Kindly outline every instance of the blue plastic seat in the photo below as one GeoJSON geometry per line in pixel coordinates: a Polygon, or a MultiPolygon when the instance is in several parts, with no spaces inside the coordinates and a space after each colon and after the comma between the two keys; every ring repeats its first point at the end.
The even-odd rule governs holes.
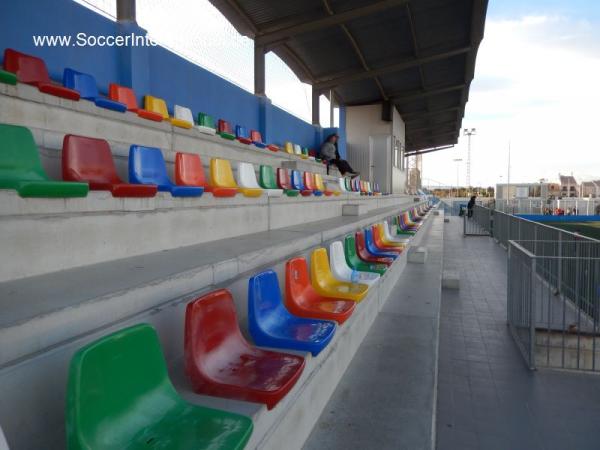
{"type": "Polygon", "coordinates": [[[81,98],[92,101],[99,107],[125,113],[128,105],[100,96],[95,79],[91,74],[82,73],[69,68],[65,68],[63,74],[63,85],[68,88],[79,92],[81,98]]]}
{"type": "Polygon", "coordinates": [[[372,255],[379,257],[386,257],[396,259],[400,254],[393,252],[388,252],[382,251],[376,247],[373,237],[371,228],[365,229],[364,234],[365,232],[365,238],[367,249],[372,255]]]}
{"type": "Polygon", "coordinates": [[[312,195],[313,191],[309,189],[304,185],[300,171],[296,170],[292,170],[292,174],[291,179],[292,188],[299,191],[302,196],[308,196],[312,195]]]}
{"type": "Polygon", "coordinates": [[[130,183],[157,185],[158,191],[169,192],[175,197],[190,197],[201,196],[204,191],[204,187],[194,186],[179,186],[175,184],[169,179],[164,158],[160,149],[158,148],[131,145],[129,155],[129,175],[130,183]]]}
{"type": "Polygon", "coordinates": [[[326,347],[333,337],[336,329],[335,322],[323,320],[303,318],[290,314],[283,304],[276,273],[270,269],[250,278],[248,289],[248,320],[250,333],[256,345],[269,347],[303,351],[309,351],[315,356],[326,347]]]}
{"type": "Polygon", "coordinates": [[[236,125],[235,130],[235,134],[236,138],[238,141],[247,145],[252,144],[252,141],[249,135],[247,130],[244,126],[238,125],[236,125]]]}

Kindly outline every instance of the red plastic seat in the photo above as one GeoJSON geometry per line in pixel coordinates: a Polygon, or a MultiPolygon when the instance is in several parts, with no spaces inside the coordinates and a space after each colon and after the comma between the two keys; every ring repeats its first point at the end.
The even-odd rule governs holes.
{"type": "Polygon", "coordinates": [[[259,349],[249,344],[241,334],[231,293],[225,289],[220,289],[200,297],[187,305],[185,321],[185,361],[186,371],[196,393],[261,403],[265,403],[270,410],[290,391],[300,376],[305,364],[304,357],[295,355],[259,349]]]}
{"type": "Polygon", "coordinates": [[[159,122],[163,121],[163,117],[161,114],[146,110],[139,107],[135,93],[133,89],[113,83],[109,84],[109,97],[111,100],[123,103],[127,106],[127,110],[135,113],[140,117],[145,119],[159,122]]]}
{"type": "Polygon", "coordinates": [[[302,257],[298,257],[287,260],[286,267],[285,304],[288,311],[294,315],[302,317],[329,320],[333,320],[337,322],[341,325],[350,317],[353,312],[356,305],[356,301],[344,300],[340,300],[324,297],[318,294],[313,288],[309,277],[306,259],[302,257]]]}
{"type": "Polygon", "coordinates": [[[201,186],[206,190],[208,186],[206,179],[202,161],[199,155],[190,153],[177,152],[175,158],[175,181],[177,185],[188,186],[201,186]]]}
{"type": "Polygon", "coordinates": [[[64,137],[62,151],[62,165],[63,179],[67,181],[88,182],[90,190],[109,190],[114,197],[154,197],[157,192],[157,186],[124,183],[117,173],[108,142],[102,139],[79,136],[69,134],[64,137]]]}
{"type": "Polygon", "coordinates": [[[377,248],[387,252],[393,252],[399,254],[403,252],[403,248],[396,246],[391,246],[384,243],[381,236],[381,229],[375,226],[372,226],[371,229],[374,243],[377,248]]]}
{"type": "Polygon", "coordinates": [[[60,97],[76,101],[80,99],[80,95],[78,91],[61,86],[57,84],[53,84],[49,76],[45,62],[40,58],[13,50],[6,48],[4,54],[4,58],[3,62],[5,70],[16,74],[18,81],[24,83],[36,86],[41,92],[60,97]]]}
{"type": "Polygon", "coordinates": [[[369,263],[380,263],[389,266],[393,263],[393,259],[386,257],[378,257],[371,254],[368,250],[366,246],[365,235],[361,230],[355,233],[356,250],[359,257],[362,260],[369,263]]]}

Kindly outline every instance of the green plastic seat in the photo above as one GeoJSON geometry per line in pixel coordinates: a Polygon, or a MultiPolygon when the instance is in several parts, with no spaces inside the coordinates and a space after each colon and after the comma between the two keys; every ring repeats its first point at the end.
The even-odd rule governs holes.
{"type": "Polygon", "coordinates": [[[259,173],[259,182],[260,186],[264,189],[280,189],[277,183],[275,173],[272,167],[267,165],[261,165],[259,173]]]}
{"type": "Polygon", "coordinates": [[[375,273],[383,275],[388,267],[384,264],[371,263],[361,260],[357,254],[355,240],[354,236],[350,235],[345,237],[344,246],[344,252],[347,264],[351,268],[358,271],[375,273]]]}
{"type": "Polygon", "coordinates": [[[209,128],[216,129],[215,123],[213,117],[205,113],[199,112],[197,118],[198,125],[204,127],[209,128]]]}
{"type": "Polygon", "coordinates": [[[67,394],[67,442],[69,450],[122,450],[175,449],[179,450],[218,449],[243,449],[252,432],[253,426],[251,419],[244,416],[190,404],[181,399],[170,381],[156,332],[149,324],[141,324],[124,329],[95,341],[80,349],[73,357],[71,361],[67,394]]]}
{"type": "Polygon", "coordinates": [[[0,69],[0,82],[7,84],[16,85],[17,83],[17,78],[16,74],[0,69]]]}
{"type": "Polygon", "coordinates": [[[89,187],[87,183],[56,181],[50,180],[41,165],[37,147],[32,134],[28,128],[14,125],[0,124],[0,189],[15,189],[21,197],[86,197],[89,187]]]}

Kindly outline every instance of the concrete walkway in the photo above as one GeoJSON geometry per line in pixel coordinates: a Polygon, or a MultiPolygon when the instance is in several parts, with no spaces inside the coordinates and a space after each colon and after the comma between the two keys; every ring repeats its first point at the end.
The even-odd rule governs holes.
{"type": "Polygon", "coordinates": [[[460,291],[443,290],[440,324],[439,371],[437,418],[437,450],[444,450],[571,450],[596,450],[600,448],[600,376],[544,370],[533,372],[527,369],[506,325],[506,252],[488,237],[462,237],[462,223],[454,216],[444,230],[444,267],[460,270],[461,282],[460,291]]]}
{"type": "Polygon", "coordinates": [[[426,246],[429,252],[426,264],[408,263],[393,292],[374,323],[320,417],[305,445],[305,450],[342,449],[403,449],[412,450],[432,448],[438,335],[443,237],[444,224],[440,217],[435,217],[431,228],[426,231],[421,245],[426,246]]]}

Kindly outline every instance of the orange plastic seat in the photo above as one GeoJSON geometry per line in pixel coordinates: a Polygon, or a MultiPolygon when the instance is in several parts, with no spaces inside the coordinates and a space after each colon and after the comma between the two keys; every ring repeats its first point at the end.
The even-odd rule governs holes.
{"type": "Polygon", "coordinates": [[[137,101],[135,93],[133,89],[113,83],[109,84],[109,98],[114,101],[122,103],[127,106],[127,110],[135,113],[140,117],[149,120],[160,122],[163,120],[163,116],[160,114],[140,108],[137,101]]]}
{"type": "Polygon", "coordinates": [[[402,242],[394,241],[388,239],[383,228],[383,224],[379,223],[374,225],[373,229],[376,241],[376,243],[379,241],[387,247],[394,247],[404,249],[406,245],[402,242]]]}
{"type": "Polygon", "coordinates": [[[175,159],[175,181],[177,185],[188,186],[202,186],[205,190],[208,188],[203,167],[202,161],[199,155],[190,153],[178,152],[177,151],[175,159]]]}
{"type": "Polygon", "coordinates": [[[310,172],[304,172],[303,177],[304,185],[306,189],[312,191],[315,196],[322,196],[324,192],[318,189],[317,188],[315,183],[314,174],[310,172]]]}
{"type": "Polygon", "coordinates": [[[230,162],[227,160],[216,158],[212,158],[210,164],[209,185],[207,191],[212,193],[216,197],[234,197],[239,191],[232,172],[230,162]]]}
{"type": "Polygon", "coordinates": [[[340,300],[324,297],[316,292],[312,286],[310,281],[306,259],[302,257],[295,257],[286,262],[285,304],[286,308],[294,315],[302,317],[329,320],[333,320],[337,322],[341,325],[350,317],[354,310],[356,302],[349,300],[340,300]]]}

